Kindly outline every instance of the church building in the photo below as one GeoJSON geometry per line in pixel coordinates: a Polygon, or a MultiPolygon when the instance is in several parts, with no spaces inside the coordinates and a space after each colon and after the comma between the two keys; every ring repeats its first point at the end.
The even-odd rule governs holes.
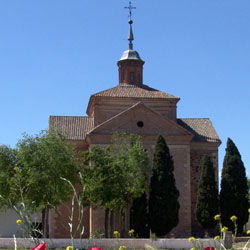
{"type": "MultiPolygon", "coordinates": [[[[177,117],[177,104],[180,98],[173,95],[153,88],[155,86],[149,86],[144,83],[143,74],[143,67],[144,63],[139,54],[133,47],[133,42],[134,38],[132,28],[133,22],[130,17],[129,26],[129,37],[128,35],[129,46],[128,50],[124,51],[120,59],[117,63],[118,69],[118,77],[119,81],[117,85],[109,89],[104,90],[94,94],[90,97],[86,112],[88,116],[49,116],[49,127],[57,130],[63,133],[71,144],[79,151],[87,150],[90,145],[107,145],[111,143],[111,137],[114,132],[123,132],[139,134],[142,137],[144,146],[152,159],[157,136],[162,135],[165,139],[167,143],[174,161],[174,171],[177,187],[180,193],[179,200],[180,205],[179,216],[179,223],[171,232],[177,237],[189,236],[194,234],[200,230],[195,215],[195,211],[197,196],[197,187],[200,174],[202,157],[206,154],[210,156],[213,162],[217,176],[218,168],[218,148],[221,142],[209,118],[183,118],[177,117]]],[[[104,228],[104,213],[101,209],[85,208],[84,220],[85,232],[84,237],[88,237],[94,231],[104,228]]],[[[68,237],[68,230],[62,225],[65,219],[64,217],[52,211],[49,218],[50,232],[50,237],[59,238],[68,237]]],[[[67,211],[62,205],[59,209],[62,215],[67,211]]]]}

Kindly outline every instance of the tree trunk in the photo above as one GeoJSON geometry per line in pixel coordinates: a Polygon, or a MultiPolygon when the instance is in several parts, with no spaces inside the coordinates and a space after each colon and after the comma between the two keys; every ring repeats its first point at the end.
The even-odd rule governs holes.
{"type": "Polygon", "coordinates": [[[109,238],[109,224],[110,210],[109,209],[105,209],[105,238],[109,238]]]}
{"type": "Polygon", "coordinates": [[[110,238],[114,237],[113,236],[114,228],[114,210],[109,211],[111,212],[110,215],[110,238]]]}
{"type": "Polygon", "coordinates": [[[121,232],[120,233],[121,237],[124,237],[125,233],[125,213],[123,208],[121,208],[120,211],[120,228],[121,232]]]}
{"type": "Polygon", "coordinates": [[[128,237],[128,232],[130,229],[130,207],[132,206],[127,206],[129,207],[125,208],[125,214],[124,229],[124,236],[127,237],[128,237]]]}
{"type": "Polygon", "coordinates": [[[210,236],[209,232],[209,231],[210,230],[206,229],[204,231],[204,238],[209,238],[209,234],[210,236]]]}
{"type": "Polygon", "coordinates": [[[42,219],[43,233],[43,237],[48,238],[49,238],[49,225],[48,221],[49,217],[48,219],[49,215],[49,208],[46,207],[46,208],[42,210],[42,219]]]}

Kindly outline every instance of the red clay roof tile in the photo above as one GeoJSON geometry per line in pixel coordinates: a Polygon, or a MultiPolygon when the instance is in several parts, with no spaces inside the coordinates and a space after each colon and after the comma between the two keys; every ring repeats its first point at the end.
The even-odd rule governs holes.
{"type": "Polygon", "coordinates": [[[195,135],[193,139],[193,141],[202,142],[221,142],[218,135],[215,130],[209,118],[183,118],[177,120],[178,124],[185,128],[193,134],[195,135]]]}
{"type": "Polygon", "coordinates": [[[74,140],[84,140],[86,136],[86,133],[91,130],[94,126],[94,122],[92,117],[76,116],[50,116],[49,119],[49,129],[54,129],[60,132],[64,135],[65,135],[67,139],[74,140]]]}
{"type": "Polygon", "coordinates": [[[97,93],[91,96],[96,96],[115,97],[120,97],[127,98],[125,97],[146,98],[166,98],[179,99],[179,98],[170,94],[154,89],[146,85],[138,85],[124,84],[120,84],[120,85],[97,93]]]}

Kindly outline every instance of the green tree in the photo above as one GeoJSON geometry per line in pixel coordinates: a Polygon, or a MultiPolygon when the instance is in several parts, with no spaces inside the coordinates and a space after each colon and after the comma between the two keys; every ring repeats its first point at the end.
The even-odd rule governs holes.
{"type": "Polygon", "coordinates": [[[0,148],[0,206],[5,209],[10,208],[14,210],[18,215],[22,222],[19,229],[24,237],[32,238],[37,245],[38,242],[34,236],[39,234],[39,230],[36,225],[32,223],[31,216],[31,212],[26,207],[24,199],[24,195],[28,187],[28,184],[25,177],[28,177],[22,172],[22,168],[18,167],[18,161],[17,150],[8,147],[3,145],[0,148]]]}
{"type": "Polygon", "coordinates": [[[150,231],[149,226],[148,204],[147,200],[147,196],[145,192],[144,192],[142,196],[137,198],[133,200],[133,202],[132,206],[130,210],[130,228],[135,230],[135,236],[137,236],[140,238],[148,238],[149,236],[150,231]]]}
{"type": "Polygon", "coordinates": [[[228,137],[227,144],[226,153],[223,164],[222,177],[221,182],[220,201],[221,217],[223,225],[227,226],[230,230],[234,230],[234,224],[229,218],[234,215],[237,216],[238,232],[242,233],[244,224],[248,222],[248,211],[249,205],[248,194],[248,190],[247,179],[244,165],[241,159],[241,156],[236,146],[232,140],[228,137]]]}
{"type": "MultiPolygon", "coordinates": [[[[32,210],[42,210],[42,214],[43,230],[44,236],[48,236],[48,213],[49,209],[54,208],[70,199],[72,195],[72,190],[69,188],[67,183],[60,178],[64,178],[68,180],[73,184],[75,184],[77,180],[78,165],[73,148],[67,144],[66,139],[61,135],[55,132],[50,132],[44,131],[39,134],[40,135],[32,136],[25,135],[24,138],[19,141],[17,145],[17,151],[18,165],[21,170],[23,178],[27,184],[27,188],[23,193],[23,198],[28,208],[32,210]]],[[[15,186],[15,177],[13,180],[13,186],[15,186]]],[[[17,172],[20,176],[20,171],[17,172]]]]}
{"type": "Polygon", "coordinates": [[[176,187],[175,182],[174,173],[174,164],[167,145],[164,138],[160,134],[157,138],[154,155],[153,162],[153,174],[151,178],[150,184],[149,207],[150,230],[158,236],[163,236],[170,232],[178,223],[179,201],[178,203],[179,192],[176,187]]]}
{"type": "Polygon", "coordinates": [[[8,147],[4,145],[0,146],[0,197],[0,206],[3,207],[9,206],[9,202],[5,202],[8,201],[12,198],[11,189],[11,184],[10,179],[14,176],[16,164],[17,164],[17,151],[8,147]]]}
{"type": "Polygon", "coordinates": [[[122,210],[126,208],[131,204],[133,199],[140,196],[145,191],[146,175],[146,171],[145,169],[148,163],[147,159],[147,155],[138,136],[135,135],[119,134],[113,137],[112,145],[106,147],[94,146],[90,147],[86,157],[86,163],[91,163],[83,168],[83,173],[84,199],[88,200],[90,203],[101,207],[105,209],[105,232],[107,238],[111,230],[112,232],[112,212],[116,209],[122,210]],[[111,217],[111,221],[109,221],[110,215],[111,217]],[[110,222],[111,227],[108,226],[110,222]]]}
{"type": "Polygon", "coordinates": [[[219,209],[218,190],[215,174],[215,172],[212,161],[208,155],[206,155],[203,157],[201,169],[201,174],[198,187],[197,205],[196,210],[196,216],[199,223],[205,230],[206,232],[215,227],[217,223],[214,219],[214,216],[219,213],[219,209]]]}

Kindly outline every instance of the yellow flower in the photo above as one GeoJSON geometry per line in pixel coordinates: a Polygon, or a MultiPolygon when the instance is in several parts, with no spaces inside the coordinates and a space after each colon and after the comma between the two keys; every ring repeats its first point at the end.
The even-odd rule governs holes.
{"type": "Polygon", "coordinates": [[[126,246],[119,246],[119,250],[125,250],[126,248],[126,246]]]}
{"type": "Polygon", "coordinates": [[[220,236],[216,236],[215,235],[214,240],[220,240],[222,238],[220,236]]]}
{"type": "Polygon", "coordinates": [[[67,245],[66,250],[73,250],[73,246],[68,246],[67,245]]]}
{"type": "Polygon", "coordinates": [[[134,229],[130,229],[128,232],[129,236],[132,237],[134,236],[134,231],[135,233],[134,229]]]}
{"type": "Polygon", "coordinates": [[[235,222],[238,218],[234,215],[235,216],[231,216],[230,219],[231,221],[235,222]]]}
{"type": "Polygon", "coordinates": [[[225,232],[229,230],[228,229],[227,227],[223,227],[221,230],[221,232],[225,232]]]}
{"type": "Polygon", "coordinates": [[[196,237],[189,237],[188,240],[190,242],[197,240],[194,238],[196,237]]]}
{"type": "Polygon", "coordinates": [[[191,250],[197,250],[197,248],[193,248],[195,247],[191,248],[189,249],[191,250]]]}
{"type": "Polygon", "coordinates": [[[14,167],[14,169],[16,172],[19,171],[19,167],[14,167]]]}
{"type": "Polygon", "coordinates": [[[114,237],[118,238],[120,235],[121,234],[117,231],[114,231],[113,233],[114,237]]]}
{"type": "Polygon", "coordinates": [[[22,222],[23,221],[19,219],[17,220],[16,221],[17,224],[21,224],[22,222]]]}
{"type": "Polygon", "coordinates": [[[250,230],[247,230],[246,234],[247,232],[247,235],[250,235],[250,230]]]}
{"type": "Polygon", "coordinates": [[[218,214],[214,216],[214,220],[220,220],[221,218],[220,214],[218,214]]]}
{"type": "Polygon", "coordinates": [[[250,212],[250,207],[248,210],[249,214],[250,212]]]}

